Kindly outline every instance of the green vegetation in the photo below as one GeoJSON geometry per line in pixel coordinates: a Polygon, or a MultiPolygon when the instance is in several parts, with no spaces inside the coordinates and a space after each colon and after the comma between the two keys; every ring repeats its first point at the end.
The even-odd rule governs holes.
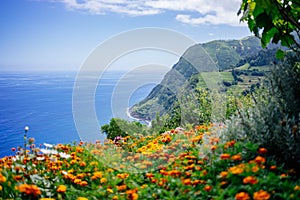
{"type": "Polygon", "coordinates": [[[112,118],[110,121],[110,123],[105,125],[101,126],[101,131],[105,133],[108,139],[114,140],[117,137],[125,137],[129,135],[131,135],[135,133],[143,133],[143,129],[145,128],[145,125],[144,125],[139,122],[129,122],[125,120],[118,118],[112,118]]]}
{"type": "Polygon", "coordinates": [[[218,88],[220,89],[225,86],[224,92],[230,88],[241,91],[246,91],[246,93],[259,82],[262,81],[262,78],[258,79],[258,76],[264,76],[265,74],[257,71],[268,71],[268,67],[279,61],[275,57],[278,46],[272,46],[267,50],[263,50],[260,46],[259,38],[251,37],[240,40],[231,40],[227,41],[219,40],[210,42],[203,44],[198,44],[190,47],[173,67],[171,71],[167,73],[161,83],[153,89],[149,95],[142,101],[131,108],[130,111],[132,115],[138,118],[146,120],[154,120],[158,112],[161,116],[166,114],[171,115],[181,97],[179,92],[188,81],[190,81],[192,76],[197,74],[201,74],[202,78],[200,81],[203,88],[218,88]],[[231,72],[234,70],[238,70],[245,73],[241,76],[236,76],[231,72]],[[223,86],[219,86],[215,84],[223,84],[223,86]],[[237,85],[240,87],[233,87],[237,85]]]}
{"type": "Polygon", "coordinates": [[[131,200],[144,199],[220,199],[252,199],[256,200],[269,199],[280,200],[300,198],[300,181],[296,175],[296,171],[283,168],[281,164],[269,157],[271,151],[250,142],[223,141],[219,136],[226,127],[214,124],[195,126],[197,127],[187,131],[173,129],[163,134],[144,135],[138,134],[121,138],[118,142],[109,140],[102,144],[80,143],[76,145],[63,145],[49,146],[42,149],[45,154],[37,154],[38,150],[33,143],[27,144],[32,147],[26,152],[20,147],[16,157],[7,157],[0,159],[0,191],[1,199],[28,200],[86,200],[109,199],[116,200],[127,199],[131,200]]]}
{"type": "Polygon", "coordinates": [[[290,0],[276,1],[243,0],[241,7],[242,19],[247,21],[251,31],[258,35],[262,28],[261,42],[264,47],[271,41],[276,43],[280,41],[294,50],[284,52],[284,60],[274,60],[277,49],[266,51],[258,48],[252,43],[258,39],[249,38],[239,41],[217,41],[209,43],[206,48],[213,61],[228,70],[220,72],[200,70],[204,61],[206,69],[213,69],[215,63],[209,61],[199,44],[191,47],[165,77],[161,84],[154,89],[145,100],[130,110],[145,119],[152,119],[152,126],[148,127],[137,122],[129,122],[119,119],[112,119],[110,123],[101,127],[109,139],[103,143],[90,144],[81,142],[77,145],[59,145],[41,150],[34,145],[32,139],[26,140],[28,128],[25,129],[25,146],[12,149],[17,152],[16,156],[7,157],[0,159],[0,193],[2,199],[59,199],[115,199],[191,199],[280,200],[300,198],[300,59],[298,43],[293,40],[292,30],[298,35],[300,26],[293,21],[299,18],[299,2],[290,0]],[[234,49],[233,60],[228,59],[229,52],[234,49]],[[218,48],[226,52],[221,59],[218,48]],[[216,61],[221,61],[231,66],[227,68],[216,61]],[[272,56],[267,57],[268,52],[273,52],[272,56]],[[237,62],[231,70],[233,62],[237,62]],[[25,148],[30,145],[30,150],[25,148]],[[245,49],[245,45],[250,47],[245,49]]]}
{"type": "MultiPolygon", "coordinates": [[[[257,36],[261,38],[261,43],[264,48],[271,42],[276,44],[280,41],[282,45],[290,48],[298,52],[300,48],[299,37],[300,24],[299,23],[299,9],[300,5],[298,0],[284,0],[280,1],[274,0],[242,0],[242,3],[239,12],[242,16],[240,21],[246,21],[251,32],[252,32],[257,36]]],[[[278,55],[281,59],[283,55],[281,50],[277,55],[278,55]]]]}

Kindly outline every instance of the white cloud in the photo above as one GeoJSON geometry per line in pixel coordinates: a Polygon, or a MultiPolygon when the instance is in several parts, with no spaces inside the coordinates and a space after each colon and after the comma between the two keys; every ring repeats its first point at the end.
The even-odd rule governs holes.
{"type": "Polygon", "coordinates": [[[176,13],[175,19],[183,23],[195,25],[202,24],[227,24],[235,26],[240,25],[238,16],[236,14],[239,8],[241,0],[51,0],[51,1],[64,3],[68,9],[86,11],[95,14],[105,14],[109,12],[125,14],[132,16],[154,15],[169,11],[176,13]]]}

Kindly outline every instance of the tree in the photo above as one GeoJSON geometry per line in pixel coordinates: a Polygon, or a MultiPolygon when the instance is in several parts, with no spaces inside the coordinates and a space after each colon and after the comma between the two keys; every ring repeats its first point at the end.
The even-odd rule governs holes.
{"type": "MultiPolygon", "coordinates": [[[[281,41],[281,45],[291,48],[295,51],[300,52],[300,44],[299,40],[300,34],[300,4],[299,0],[242,0],[242,2],[238,15],[242,15],[241,20],[247,22],[250,30],[252,32],[261,39],[261,43],[264,48],[271,42],[276,44],[281,41]]],[[[283,57],[283,52],[278,50],[277,55],[279,57],[283,57]]]]}
{"type": "Polygon", "coordinates": [[[101,126],[101,131],[106,134],[107,138],[113,140],[114,140],[114,138],[119,136],[124,137],[137,133],[143,133],[143,130],[146,128],[145,125],[144,125],[139,122],[134,122],[136,121],[131,122],[118,118],[112,118],[109,124],[104,124],[106,125],[101,126]]]}

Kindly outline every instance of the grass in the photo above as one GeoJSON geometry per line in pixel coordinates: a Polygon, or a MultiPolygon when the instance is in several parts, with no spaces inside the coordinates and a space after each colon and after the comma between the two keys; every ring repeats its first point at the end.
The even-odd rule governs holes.
{"type": "Polygon", "coordinates": [[[234,69],[241,70],[248,70],[250,68],[250,64],[248,63],[245,64],[239,67],[238,67],[234,69]]]}
{"type": "Polygon", "coordinates": [[[26,151],[21,148],[12,150],[17,152],[16,156],[7,157],[0,159],[0,199],[82,199],[196,199],[252,199],[256,200],[271,199],[300,199],[300,182],[297,178],[293,169],[287,170],[268,157],[268,150],[251,143],[241,143],[234,141],[221,141],[220,136],[227,127],[211,124],[198,126],[191,130],[171,130],[163,134],[143,135],[137,134],[123,138],[117,142],[107,141],[102,145],[99,141],[94,144],[81,142],[73,145],[68,144],[64,145],[60,144],[52,147],[36,148],[34,144],[28,144],[31,148],[26,151]]]}
{"type": "Polygon", "coordinates": [[[217,83],[221,83],[224,79],[224,81],[232,82],[234,79],[231,72],[223,71],[225,72],[202,72],[200,75],[200,77],[199,86],[205,88],[209,86],[212,86],[209,88],[215,87],[213,88],[218,88],[219,86],[218,87],[217,83]]]}

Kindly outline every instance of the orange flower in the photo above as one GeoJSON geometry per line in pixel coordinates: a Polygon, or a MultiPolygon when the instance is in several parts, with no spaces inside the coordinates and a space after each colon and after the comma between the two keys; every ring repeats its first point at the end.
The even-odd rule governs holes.
{"type": "Polygon", "coordinates": [[[217,148],[217,146],[213,145],[211,148],[212,151],[215,151],[217,148]]]}
{"type": "Polygon", "coordinates": [[[237,193],[235,196],[235,199],[238,200],[249,200],[250,198],[249,194],[245,192],[239,192],[241,193],[237,193]]]}
{"type": "Polygon", "coordinates": [[[57,192],[60,193],[65,193],[67,188],[66,187],[65,185],[59,185],[57,189],[57,192]]]}
{"type": "Polygon", "coordinates": [[[204,190],[208,192],[211,191],[212,187],[213,186],[207,185],[204,187],[204,190]]]}
{"type": "Polygon", "coordinates": [[[205,184],[207,182],[203,180],[196,180],[194,181],[193,181],[192,185],[205,184]]]}
{"type": "Polygon", "coordinates": [[[97,171],[93,173],[92,180],[100,178],[102,178],[102,172],[97,171]]]}
{"type": "Polygon", "coordinates": [[[230,158],[235,161],[240,161],[242,158],[240,154],[235,154],[237,155],[234,155],[230,158]]]}
{"type": "Polygon", "coordinates": [[[125,179],[130,175],[126,173],[122,173],[124,174],[117,174],[117,177],[121,179],[125,179]]]}
{"type": "Polygon", "coordinates": [[[151,173],[146,173],[146,175],[144,175],[148,178],[151,178],[155,176],[151,173]]]}
{"type": "Polygon", "coordinates": [[[16,186],[16,189],[20,191],[21,193],[25,193],[27,195],[32,195],[36,197],[37,196],[41,194],[41,192],[39,188],[35,185],[21,184],[23,185],[16,186]]]}
{"type": "Polygon", "coordinates": [[[102,183],[106,183],[107,181],[107,179],[105,178],[103,178],[99,181],[102,183]]]}
{"type": "Polygon", "coordinates": [[[81,180],[81,179],[76,178],[74,181],[75,184],[80,184],[81,180]]]}
{"type": "Polygon", "coordinates": [[[118,191],[121,191],[126,190],[127,186],[125,185],[119,185],[121,186],[116,186],[118,191]]]}
{"type": "Polygon", "coordinates": [[[219,184],[222,186],[226,185],[227,183],[227,181],[223,181],[219,184]]]}
{"type": "Polygon", "coordinates": [[[255,173],[258,171],[259,171],[259,167],[256,165],[252,167],[252,172],[255,173]]]}
{"type": "Polygon", "coordinates": [[[267,149],[265,148],[260,148],[258,151],[259,154],[266,154],[267,153],[267,149]]]}
{"type": "Polygon", "coordinates": [[[137,200],[138,198],[137,189],[132,189],[134,190],[128,190],[126,191],[127,197],[129,200],[137,200]]]}
{"type": "MultiPolygon", "coordinates": [[[[14,180],[18,182],[22,180],[23,180],[23,176],[19,175],[15,175],[14,177],[13,175],[14,180]]],[[[1,179],[0,177],[0,181],[1,183],[1,179]]]]}
{"type": "Polygon", "coordinates": [[[80,184],[80,186],[84,187],[88,185],[87,181],[81,181],[80,184]]]}
{"type": "Polygon", "coordinates": [[[243,183],[246,184],[252,184],[253,185],[257,183],[259,181],[255,178],[257,177],[251,176],[247,176],[247,177],[243,179],[243,183]]]}
{"type": "Polygon", "coordinates": [[[220,177],[222,178],[226,178],[228,176],[228,172],[224,171],[220,173],[220,177]]]}
{"type": "Polygon", "coordinates": [[[232,173],[233,174],[241,174],[244,170],[242,166],[240,165],[238,166],[236,166],[230,167],[228,171],[232,173]]]}
{"type": "Polygon", "coordinates": [[[172,170],[168,173],[172,176],[178,176],[182,173],[180,171],[176,170],[172,170]]]}
{"type": "Polygon", "coordinates": [[[192,183],[190,178],[186,179],[185,179],[182,181],[184,185],[191,185],[192,183]]]}
{"type": "Polygon", "coordinates": [[[288,176],[288,175],[283,173],[283,174],[280,175],[280,178],[284,178],[288,176]]]}
{"type": "Polygon", "coordinates": [[[6,182],[6,177],[4,176],[0,173],[0,183],[2,183],[6,182]]]}
{"type": "Polygon", "coordinates": [[[234,144],[237,142],[233,140],[232,141],[226,142],[225,146],[224,146],[225,149],[229,147],[231,147],[234,146],[234,144]],[[226,147],[226,148],[225,148],[226,147]]]}
{"type": "Polygon", "coordinates": [[[254,159],[255,162],[259,164],[267,162],[266,161],[266,159],[264,157],[258,156],[254,159]]]}
{"type": "Polygon", "coordinates": [[[269,193],[263,190],[259,190],[259,191],[254,193],[253,198],[255,200],[268,200],[271,196],[269,193]]]}
{"type": "Polygon", "coordinates": [[[230,157],[230,154],[225,153],[221,155],[220,158],[224,160],[227,159],[231,158],[230,157]]]}
{"type": "Polygon", "coordinates": [[[277,169],[278,168],[274,165],[270,167],[270,170],[274,170],[273,171],[277,169]]]}
{"type": "Polygon", "coordinates": [[[295,191],[299,191],[300,190],[300,186],[298,185],[297,184],[294,188],[295,191]]]}
{"type": "Polygon", "coordinates": [[[83,160],[80,164],[81,167],[85,167],[86,165],[86,164],[83,160]]]}

